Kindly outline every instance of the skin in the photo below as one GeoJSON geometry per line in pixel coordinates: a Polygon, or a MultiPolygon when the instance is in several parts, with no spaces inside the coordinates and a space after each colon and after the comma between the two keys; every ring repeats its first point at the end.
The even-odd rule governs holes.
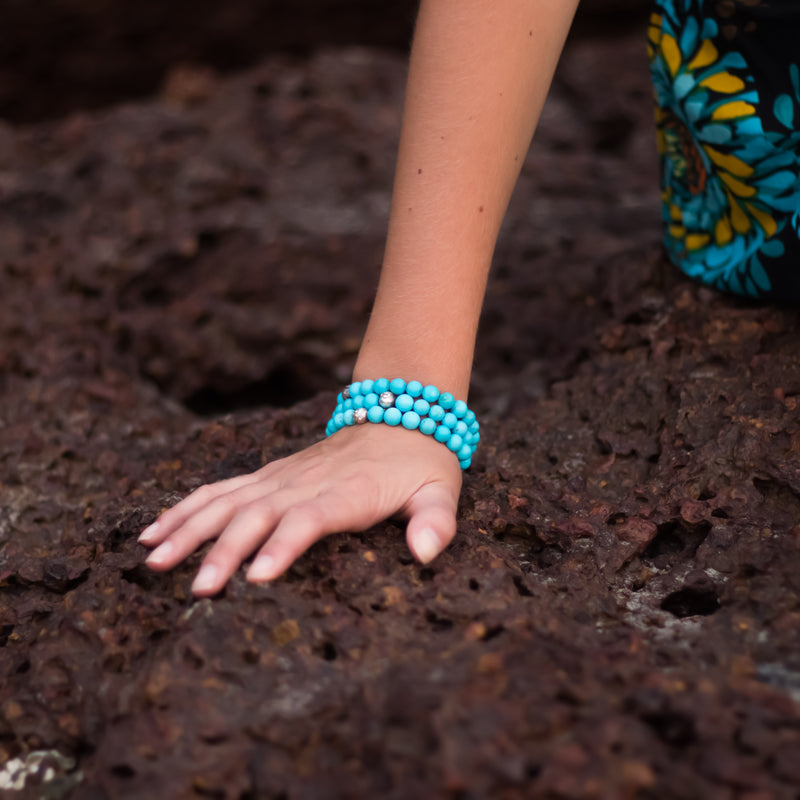
{"type": "MultiPolygon", "coordinates": [[[[354,370],[354,380],[398,376],[433,384],[459,398],[467,398],[477,327],[489,268],[499,229],[542,108],[578,0],[422,0],[413,44],[387,241],[375,305],[354,370]]],[[[445,548],[456,533],[456,510],[463,477],[454,453],[420,432],[369,424],[345,429],[303,451],[265,466],[254,473],[201,487],[165,513],[140,536],[141,544],[157,547],[145,562],[156,571],[170,570],[207,541],[215,539],[191,588],[197,597],[217,594],[246,558],[257,554],[247,573],[248,581],[261,582],[277,578],[312,544],[329,533],[364,530],[393,515],[407,519],[407,542],[416,559],[427,563],[445,548]]]]}

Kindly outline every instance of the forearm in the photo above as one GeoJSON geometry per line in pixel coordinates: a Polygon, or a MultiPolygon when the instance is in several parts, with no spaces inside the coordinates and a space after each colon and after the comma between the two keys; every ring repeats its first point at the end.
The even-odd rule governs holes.
{"type": "Polygon", "coordinates": [[[467,396],[476,332],[488,272],[499,229],[535,127],[578,0],[422,0],[413,46],[388,235],[381,277],[373,311],[355,370],[355,377],[399,376],[432,382],[462,398],[467,396]]]}

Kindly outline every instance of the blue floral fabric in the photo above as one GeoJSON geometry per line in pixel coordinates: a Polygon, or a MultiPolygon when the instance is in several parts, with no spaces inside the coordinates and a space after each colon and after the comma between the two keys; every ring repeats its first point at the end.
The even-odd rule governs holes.
{"type": "Polygon", "coordinates": [[[689,275],[716,288],[751,297],[800,304],[800,45],[800,1],[788,0],[656,0],[647,39],[656,103],[656,119],[661,171],[665,245],[672,261],[689,275]]]}

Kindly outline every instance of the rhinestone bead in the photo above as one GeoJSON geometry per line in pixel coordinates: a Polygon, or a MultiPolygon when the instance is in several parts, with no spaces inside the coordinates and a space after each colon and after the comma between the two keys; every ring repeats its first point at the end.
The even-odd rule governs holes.
{"type": "Polygon", "coordinates": [[[351,397],[349,385],[343,389],[342,394],[343,399],[347,400],[351,397]]]}
{"type": "Polygon", "coordinates": [[[379,402],[380,406],[386,409],[394,405],[395,399],[395,395],[390,391],[385,391],[380,394],[379,398],[379,402]]]}
{"type": "Polygon", "coordinates": [[[363,424],[367,422],[368,413],[366,409],[361,407],[354,410],[353,414],[353,418],[354,424],[358,425],[363,424]]]}

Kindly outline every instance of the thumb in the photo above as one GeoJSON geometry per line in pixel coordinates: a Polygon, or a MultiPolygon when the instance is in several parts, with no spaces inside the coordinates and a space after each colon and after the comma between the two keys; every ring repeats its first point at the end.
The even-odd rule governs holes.
{"type": "Polygon", "coordinates": [[[407,511],[409,518],[406,535],[408,544],[414,556],[422,563],[428,563],[443,551],[453,538],[456,532],[456,520],[457,498],[443,484],[427,484],[418,490],[409,503],[407,511]]]}

